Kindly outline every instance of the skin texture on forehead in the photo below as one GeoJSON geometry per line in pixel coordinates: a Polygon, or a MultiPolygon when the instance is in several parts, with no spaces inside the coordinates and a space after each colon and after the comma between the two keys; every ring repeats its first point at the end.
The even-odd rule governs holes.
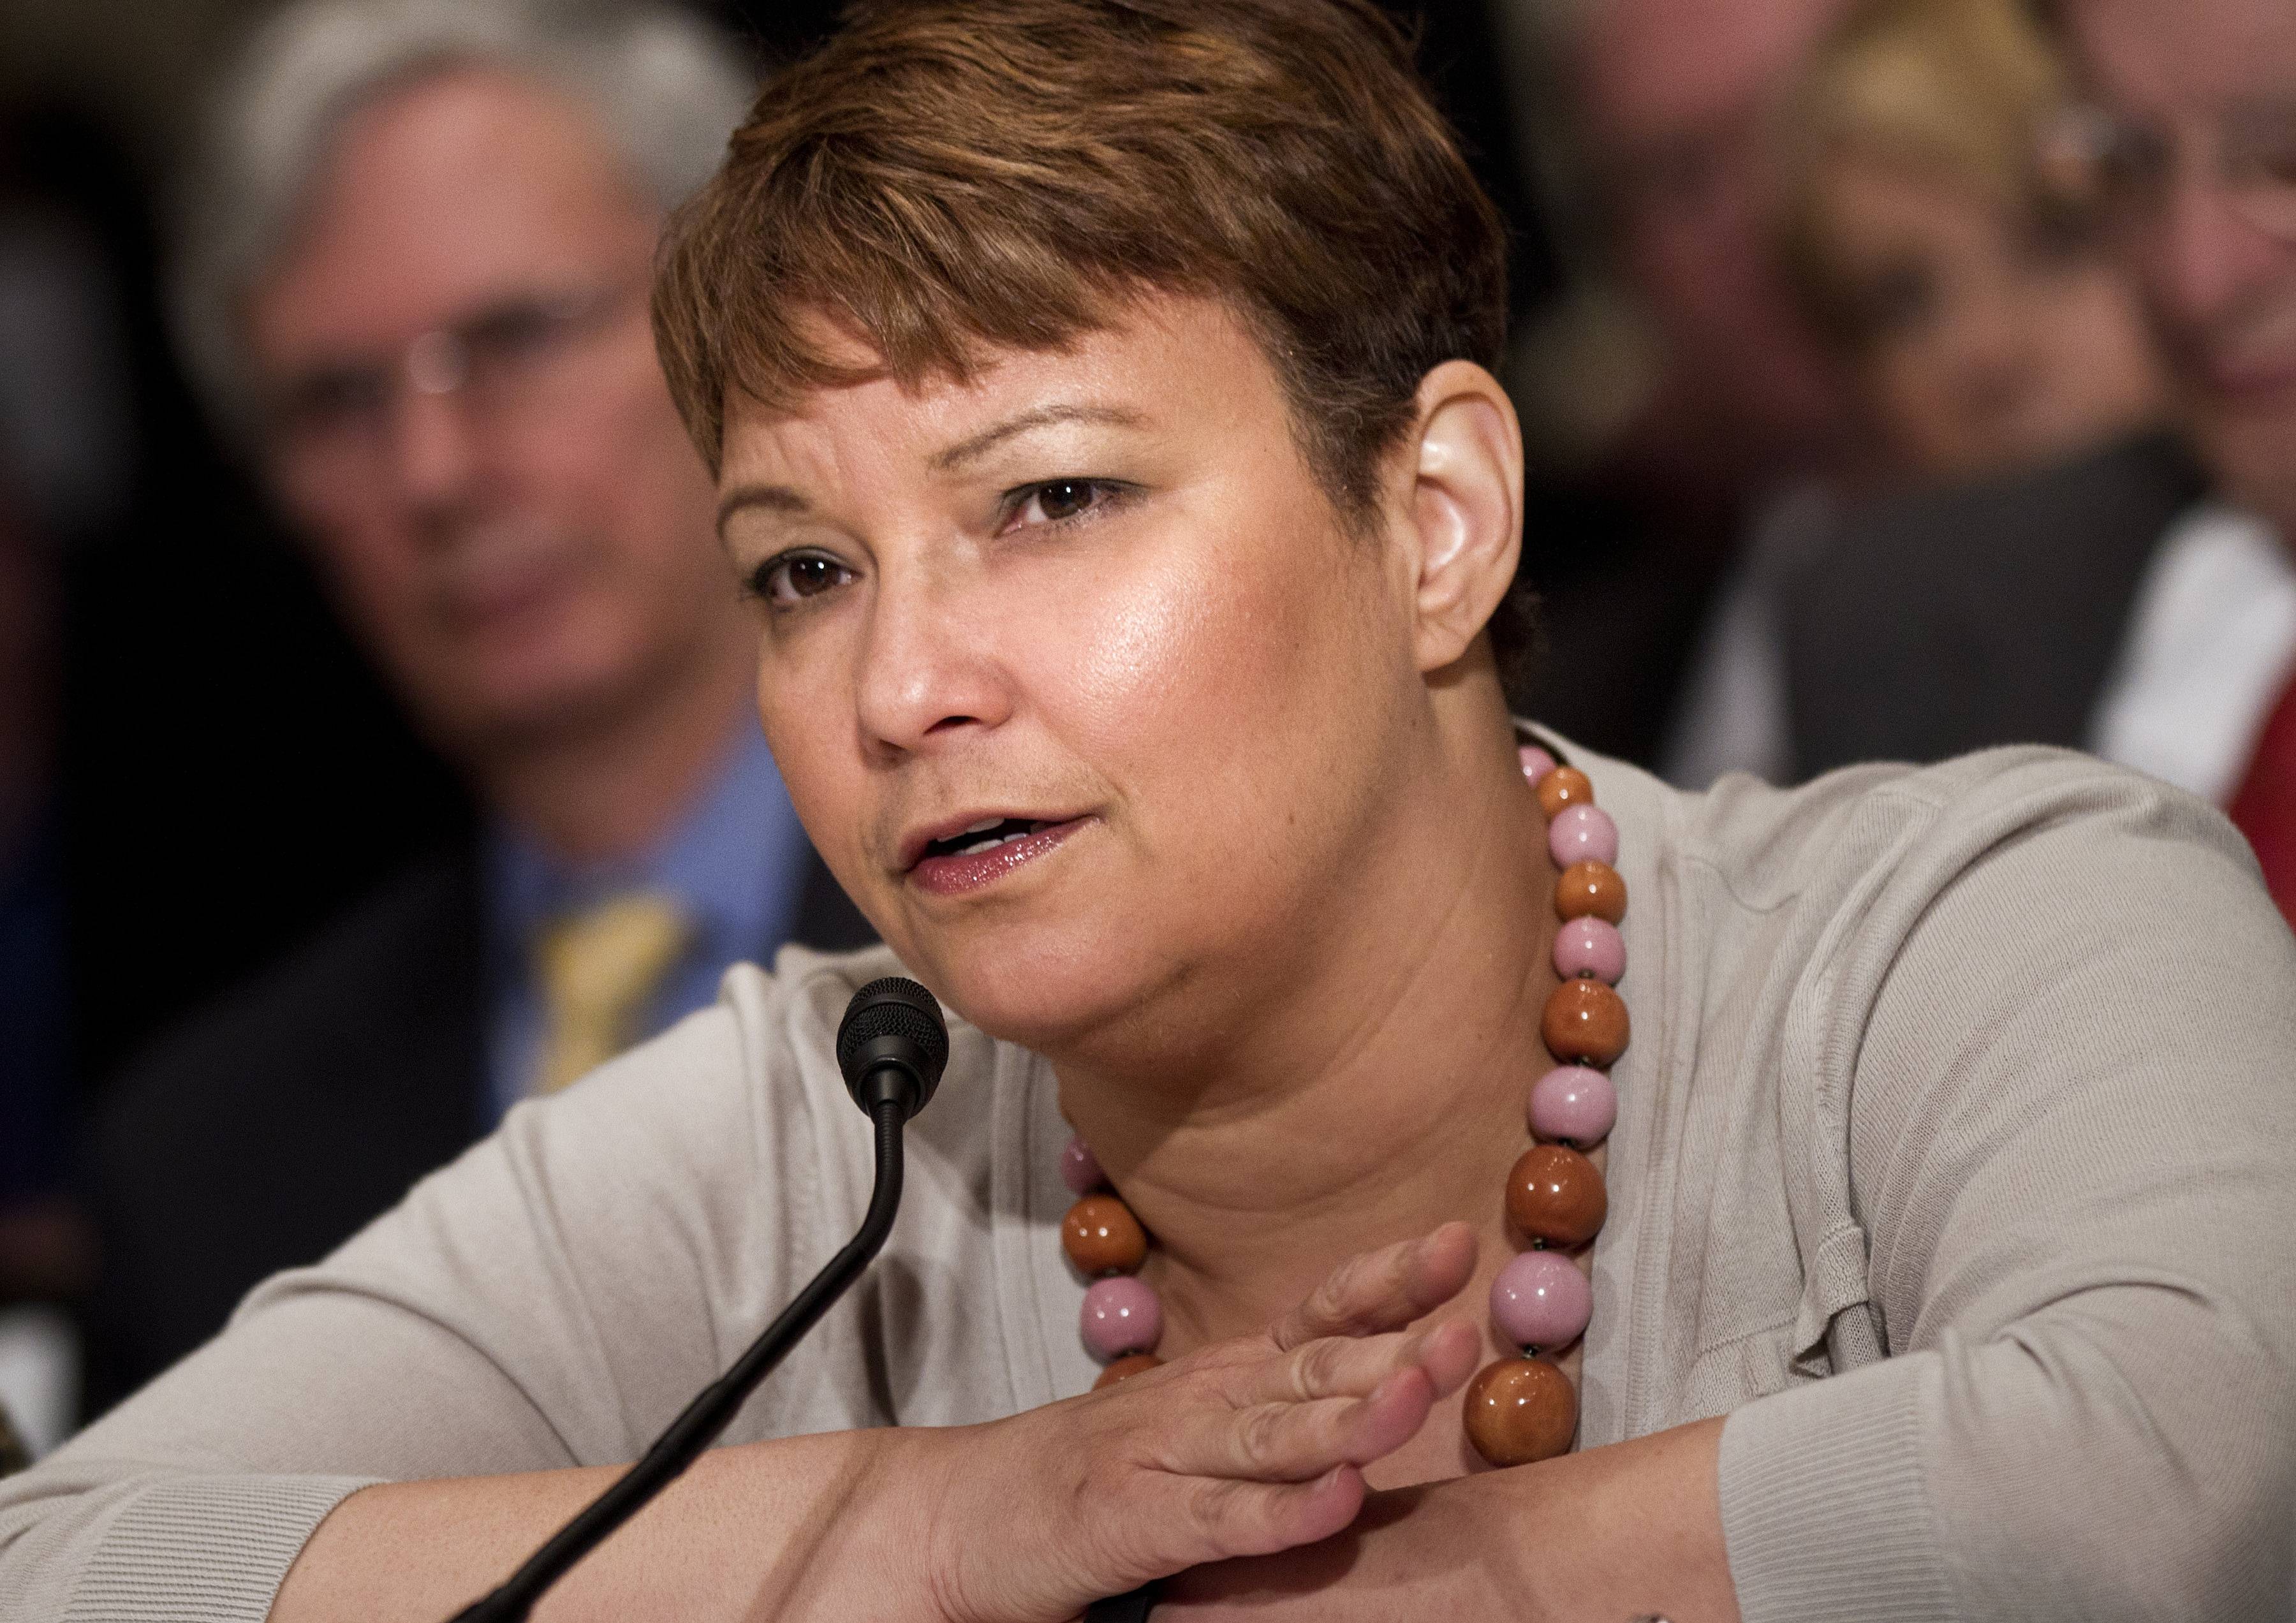
{"type": "Polygon", "coordinates": [[[1590,0],[1580,30],[1582,88],[1601,135],[1616,137],[1643,137],[1727,117],[1742,111],[1792,71],[1843,7],[1844,0],[1747,0],[1720,6],[1709,0],[1590,0]]]}
{"type": "Polygon", "coordinates": [[[2114,86],[2147,102],[2229,105],[2251,94],[2296,94],[2296,10],[2277,0],[2064,0],[2061,9],[2086,57],[2095,65],[2108,66],[2114,86]]]}
{"type": "Polygon", "coordinates": [[[266,372],[291,362],[394,343],[504,291],[523,291],[540,275],[594,275],[600,257],[632,257],[643,266],[657,230],[653,211],[580,111],[544,88],[500,73],[476,69],[439,75],[372,102],[347,119],[286,250],[250,304],[250,337],[266,372]],[[483,206],[458,206],[458,197],[483,201],[483,206]]]}

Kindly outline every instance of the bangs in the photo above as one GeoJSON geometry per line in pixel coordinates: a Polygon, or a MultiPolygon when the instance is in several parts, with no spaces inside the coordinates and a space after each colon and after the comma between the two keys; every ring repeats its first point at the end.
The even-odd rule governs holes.
{"type": "Polygon", "coordinates": [[[658,347],[677,408],[712,472],[721,464],[724,406],[733,390],[785,412],[808,391],[889,374],[905,384],[971,375],[991,352],[1056,350],[1153,292],[1221,299],[1259,341],[1284,389],[1303,453],[1344,508],[1362,509],[1379,455],[1407,424],[1419,380],[1445,359],[1498,365],[1506,324],[1504,231],[1412,70],[1406,41],[1368,0],[913,0],[859,12],[843,32],[764,91],[717,178],[674,217],[661,253],[653,308],[658,347]],[[857,365],[833,340],[849,336],[871,358],[857,365]]]}

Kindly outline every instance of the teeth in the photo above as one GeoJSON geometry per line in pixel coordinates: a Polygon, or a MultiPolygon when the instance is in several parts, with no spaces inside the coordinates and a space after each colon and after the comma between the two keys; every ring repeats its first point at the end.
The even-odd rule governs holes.
{"type": "Polygon", "coordinates": [[[1051,825],[1044,821],[994,817],[988,818],[942,840],[933,842],[935,848],[948,855],[970,855],[980,853],[1039,833],[1051,825]],[[1011,831],[1000,834],[996,832],[1001,829],[1011,831]]]}

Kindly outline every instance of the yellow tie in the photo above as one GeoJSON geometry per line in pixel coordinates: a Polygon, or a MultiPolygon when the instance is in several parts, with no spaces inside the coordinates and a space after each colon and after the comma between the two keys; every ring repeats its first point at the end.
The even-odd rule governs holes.
{"type": "Polygon", "coordinates": [[[622,1051],[642,1034],[636,1025],[648,1003],[690,939],[693,927],[676,903],[658,894],[630,893],[611,898],[548,926],[535,944],[536,963],[545,1015],[545,1043],[534,1092],[553,1094],[622,1051]]]}

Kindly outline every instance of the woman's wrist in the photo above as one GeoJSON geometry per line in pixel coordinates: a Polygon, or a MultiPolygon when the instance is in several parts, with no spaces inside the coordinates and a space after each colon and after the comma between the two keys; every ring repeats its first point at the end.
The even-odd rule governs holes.
{"type": "Polygon", "coordinates": [[[836,1497],[821,1507],[824,1519],[846,1522],[853,1537],[840,1541],[832,1561],[849,1571],[857,1567],[874,1575],[869,1586],[874,1603],[827,1616],[880,1615],[929,1619],[937,1623],[963,1623],[946,1561],[953,1524],[951,1488],[964,1476],[964,1441],[980,1429],[889,1426],[848,1433],[857,1449],[852,1475],[836,1497]]]}

